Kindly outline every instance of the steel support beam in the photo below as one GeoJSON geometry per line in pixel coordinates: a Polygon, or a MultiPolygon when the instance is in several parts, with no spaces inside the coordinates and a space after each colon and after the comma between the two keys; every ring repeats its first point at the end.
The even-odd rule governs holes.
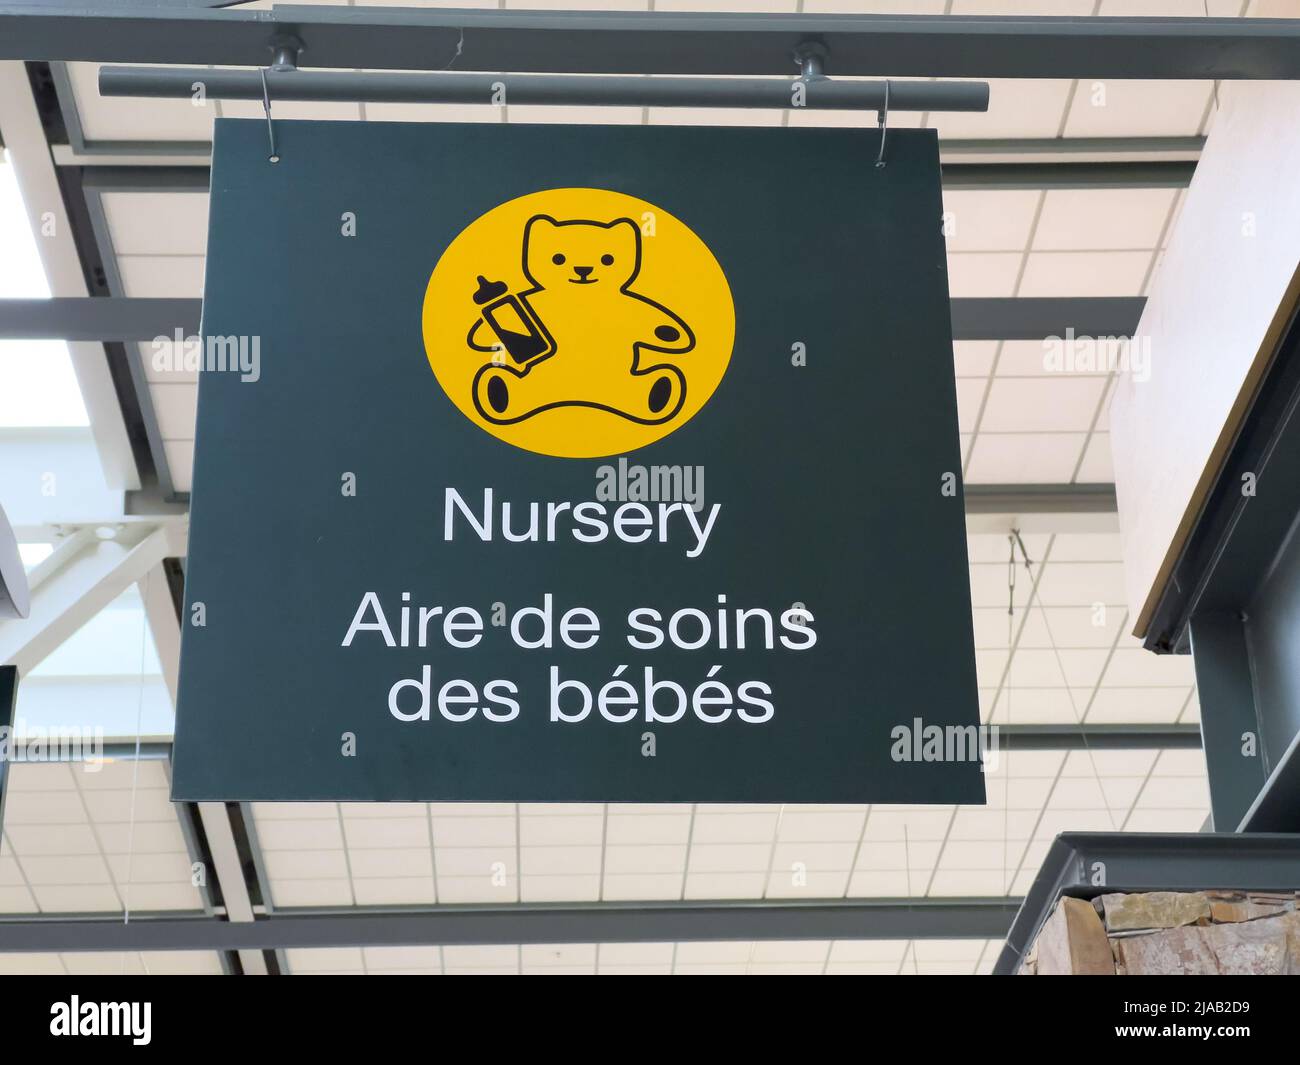
{"type": "Polygon", "coordinates": [[[1292,892],[1300,882],[1300,834],[1181,833],[1177,834],[1124,833],[1064,833],[1056,837],[1012,925],[994,971],[998,975],[1015,975],[1025,954],[1062,895],[1089,899],[1108,892],[1195,891],[1214,889],[1292,892]]]}
{"type": "Polygon", "coordinates": [[[786,940],[1002,938],[1019,906],[1019,899],[834,900],[787,902],[757,901],[609,903],[574,905],[455,906],[402,910],[357,909],[279,913],[244,924],[199,918],[132,916],[130,923],[107,919],[0,919],[0,952],[164,950],[250,950],[382,946],[786,940]]]}
{"type": "Polygon", "coordinates": [[[1144,297],[1021,297],[1017,298],[965,298],[952,300],[952,327],[954,340],[1038,340],[1064,337],[1068,329],[1077,337],[1131,337],[1137,328],[1145,302],[1144,297]]]}
{"type": "Polygon", "coordinates": [[[3,752],[0,756],[0,842],[3,838],[5,798],[8,784],[9,750],[10,731],[13,727],[17,693],[18,672],[15,666],[0,663],[0,727],[4,737],[3,752]]]}
{"type": "Polygon", "coordinates": [[[1300,734],[1298,734],[1281,757],[1238,826],[1239,832],[1295,832],[1300,830],[1300,734]]]}
{"type": "MultiPolygon", "coordinates": [[[[65,561],[60,569],[42,580],[32,596],[30,616],[26,620],[0,622],[0,662],[17,666],[20,675],[25,675],[132,584],[139,580],[165,557],[184,553],[184,536],[176,525],[158,527],[133,544],[114,540],[92,541],[65,561]]],[[[123,533],[130,536],[134,531],[127,527],[123,533]]]]}
{"type": "Polygon", "coordinates": [[[437,73],[394,74],[357,71],[322,72],[274,69],[263,71],[107,66],[100,69],[99,86],[101,96],[191,99],[200,84],[207,100],[262,100],[264,92],[272,101],[369,102],[490,104],[496,98],[520,105],[702,107],[832,110],[888,110],[900,112],[987,112],[990,93],[986,82],[888,82],[838,79],[648,78],[638,76],[544,75],[437,73]],[[796,104],[795,88],[802,90],[796,104]]]}
{"type": "MultiPolygon", "coordinates": [[[[253,906],[227,806],[219,801],[195,804],[211,861],[210,875],[215,877],[225,908],[227,921],[245,923],[254,921],[253,906]]],[[[173,707],[177,701],[181,633],[176,604],[162,562],[148,572],[147,579],[139,582],[149,626],[173,707]]],[[[242,971],[247,975],[267,975],[265,956],[257,949],[238,950],[242,971]]]]}
{"type": "Polygon", "coordinates": [[[1069,725],[1025,724],[1025,725],[998,725],[999,749],[1004,750],[1077,750],[1200,749],[1202,742],[1200,728],[1196,725],[1098,724],[1069,725]]]}
{"type": "Polygon", "coordinates": [[[70,341],[97,341],[148,342],[160,336],[171,339],[177,329],[182,329],[184,337],[197,332],[202,300],[177,298],[137,298],[63,297],[48,299],[0,299],[0,340],[19,339],[60,339],[70,341]]]}
{"type": "Polygon", "coordinates": [[[1003,514],[1116,514],[1117,504],[1114,486],[1109,484],[1070,484],[1052,485],[1030,484],[1015,485],[973,484],[963,488],[967,515],[1003,514]]]}
{"type": "MultiPolygon", "coordinates": [[[[172,336],[178,327],[186,337],[198,333],[202,301],[198,299],[157,299],[133,297],[93,298],[36,300],[0,299],[0,339],[91,339],[147,342],[159,336],[172,336]]],[[[1070,328],[1079,337],[1129,336],[1134,331],[1144,302],[1142,298],[1079,297],[1075,298],[957,298],[950,301],[954,340],[1036,340],[1061,336],[1070,328]]]]}
{"type": "Polygon", "coordinates": [[[1242,619],[1228,611],[1196,615],[1190,622],[1190,635],[1201,713],[1201,727],[1204,737],[1212,819],[1218,831],[1236,830],[1266,781],[1265,748],[1256,706],[1249,653],[1242,619]]]}
{"type": "Polygon", "coordinates": [[[979,163],[1004,164],[1051,161],[1057,163],[1119,162],[1198,161],[1206,139],[1198,136],[1140,136],[1127,137],[956,138],[940,139],[940,160],[947,164],[979,163]]]}
{"type": "Polygon", "coordinates": [[[1030,189],[1111,189],[1184,188],[1189,185],[1196,166],[1195,160],[1121,161],[1091,162],[1045,162],[971,163],[945,162],[942,167],[943,189],[1015,190],[1030,189]]]}
{"type": "MultiPolygon", "coordinates": [[[[244,926],[250,928],[255,919],[228,813],[224,803],[204,802],[198,804],[200,818],[212,857],[215,875],[220,886],[230,927],[244,926]]],[[[233,946],[222,948],[237,950],[243,970],[247,975],[267,975],[267,968],[260,948],[256,946],[233,946]]],[[[4,940],[6,930],[0,924],[0,940],[4,940]]]]}
{"type": "Polygon", "coordinates": [[[276,5],[271,11],[168,9],[142,4],[70,8],[9,1],[0,6],[0,58],[232,66],[266,66],[274,37],[291,34],[303,44],[302,61],[315,68],[398,70],[456,70],[490,72],[777,75],[793,73],[791,55],[800,44],[814,39],[829,48],[828,73],[881,77],[1233,79],[1290,79],[1300,77],[1300,23],[1289,19],[1083,17],[984,17],[788,14],[703,14],[323,7],[276,5]]]}

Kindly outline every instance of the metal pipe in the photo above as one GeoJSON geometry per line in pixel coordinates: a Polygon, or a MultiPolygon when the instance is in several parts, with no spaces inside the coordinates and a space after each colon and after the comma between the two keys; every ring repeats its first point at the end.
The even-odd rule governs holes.
{"type": "MultiPolygon", "coordinates": [[[[271,101],[447,103],[478,104],[501,102],[542,105],[787,108],[795,107],[795,86],[801,86],[802,106],[814,109],[874,111],[885,107],[884,81],[850,81],[825,78],[789,79],[432,73],[330,72],[272,69],[265,73],[271,101]]],[[[200,84],[207,98],[259,100],[263,97],[260,71],[106,66],[100,69],[99,90],[105,97],[189,98],[200,84]]],[[[899,81],[889,84],[889,110],[982,112],[988,109],[989,89],[986,82],[899,81]]]]}

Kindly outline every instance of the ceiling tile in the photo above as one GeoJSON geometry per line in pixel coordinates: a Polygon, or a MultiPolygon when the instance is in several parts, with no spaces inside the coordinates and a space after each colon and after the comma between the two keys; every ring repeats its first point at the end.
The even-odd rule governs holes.
{"type": "Polygon", "coordinates": [[[993,379],[979,427],[981,433],[1087,431],[1093,423],[1105,384],[1103,378],[1053,377],[993,379]]]}
{"type": "Polygon", "coordinates": [[[1007,297],[1014,295],[1023,255],[1017,252],[1007,253],[950,253],[947,258],[950,295],[954,298],[1007,297]]]}
{"type": "Polygon", "coordinates": [[[1023,279],[1016,295],[1024,297],[1044,297],[1133,296],[1140,295],[1147,272],[1152,260],[1152,253],[1145,251],[1119,251],[1115,252],[1034,252],[1029,254],[1023,279]]]}
{"type": "Polygon", "coordinates": [[[945,237],[949,252],[985,252],[1020,251],[1025,249],[1042,192],[1038,190],[995,190],[949,189],[943,195],[945,237]]]}
{"type": "Polygon", "coordinates": [[[1086,437],[1084,433],[1049,433],[997,434],[981,432],[976,438],[965,479],[967,483],[1064,483],[1070,481],[1086,437]]]}
{"type": "Polygon", "coordinates": [[[1203,116],[1211,98],[1212,85],[1206,81],[1105,80],[1085,78],[1078,85],[1065,127],[1065,137],[1082,137],[1195,136],[1200,129],[1203,116]]]}
{"type": "Polygon", "coordinates": [[[1176,189],[1149,188],[1145,189],[1054,189],[1046,192],[1042,211],[1034,233],[1033,249],[1040,251],[1153,249],[1157,247],[1176,195],[1176,189]]]}

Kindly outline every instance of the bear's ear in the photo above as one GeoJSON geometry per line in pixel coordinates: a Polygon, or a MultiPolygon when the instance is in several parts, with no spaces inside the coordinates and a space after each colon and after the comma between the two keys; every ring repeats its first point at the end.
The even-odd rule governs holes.
{"type": "Polygon", "coordinates": [[[525,224],[525,237],[529,234],[535,225],[540,227],[555,228],[558,224],[557,220],[549,215],[542,214],[531,217],[525,224]]]}
{"type": "Polygon", "coordinates": [[[632,234],[634,240],[639,244],[641,232],[640,228],[634,220],[625,217],[616,219],[607,224],[609,228],[620,234],[623,232],[622,227],[630,227],[632,234]]]}
{"type": "Polygon", "coordinates": [[[607,226],[616,236],[619,241],[626,242],[626,246],[631,249],[633,255],[639,257],[641,240],[641,229],[631,218],[620,218],[610,222],[607,226]]]}

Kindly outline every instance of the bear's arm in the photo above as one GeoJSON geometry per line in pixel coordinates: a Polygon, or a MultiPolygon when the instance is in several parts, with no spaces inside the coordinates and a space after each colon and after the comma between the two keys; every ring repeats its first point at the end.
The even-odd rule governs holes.
{"type": "Polygon", "coordinates": [[[632,293],[627,293],[637,305],[632,314],[636,319],[638,343],[647,348],[657,351],[680,354],[691,351],[695,346],[695,337],[688,324],[680,317],[667,308],[645,297],[632,293]]]}
{"type": "Polygon", "coordinates": [[[499,350],[501,346],[493,335],[493,344],[485,346],[477,342],[475,338],[480,328],[486,324],[482,318],[478,318],[468,332],[466,340],[469,347],[477,351],[486,352],[493,352],[499,350]]]}

